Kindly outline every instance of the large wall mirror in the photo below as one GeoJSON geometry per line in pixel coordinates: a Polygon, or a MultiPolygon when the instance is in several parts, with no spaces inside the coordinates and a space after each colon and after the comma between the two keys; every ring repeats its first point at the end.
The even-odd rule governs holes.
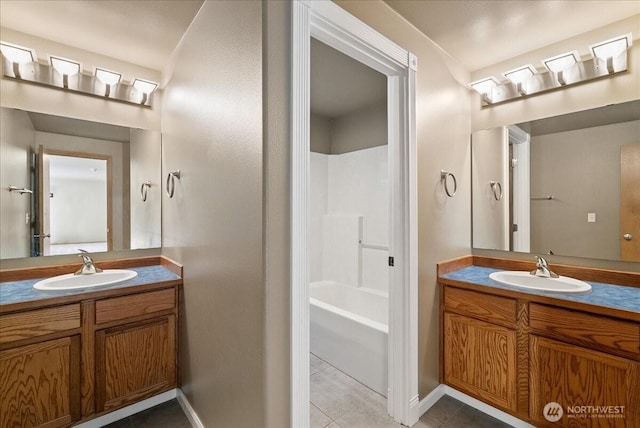
{"type": "Polygon", "coordinates": [[[94,252],[155,248],[161,247],[161,137],[158,131],[142,130],[2,107],[0,111],[0,182],[0,259],[6,259],[78,253],[78,249],[94,252]]]}
{"type": "Polygon", "coordinates": [[[473,248],[602,259],[640,262],[640,100],[502,127],[474,132],[472,136],[472,174],[473,248]]]}

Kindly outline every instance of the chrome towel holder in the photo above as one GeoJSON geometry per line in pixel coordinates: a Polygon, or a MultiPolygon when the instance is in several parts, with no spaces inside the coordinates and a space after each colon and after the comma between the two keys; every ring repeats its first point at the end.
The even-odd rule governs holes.
{"type": "Polygon", "coordinates": [[[149,181],[147,181],[142,183],[140,191],[141,193],[141,198],[143,202],[146,202],[148,194],[148,190],[151,186],[151,182],[149,181]]]}
{"type": "Polygon", "coordinates": [[[446,170],[441,170],[441,181],[442,181],[445,192],[448,197],[453,197],[455,194],[457,190],[457,180],[454,174],[450,172],[444,171],[446,170]],[[450,191],[449,186],[449,182],[448,177],[451,177],[453,182],[453,192],[450,191]]]}
{"type": "Polygon", "coordinates": [[[503,196],[502,186],[501,186],[500,182],[494,181],[489,181],[489,184],[493,191],[493,195],[496,201],[498,201],[502,200],[503,196]]]}
{"type": "Polygon", "coordinates": [[[23,187],[18,187],[11,185],[10,184],[8,188],[9,192],[16,191],[20,193],[21,194],[26,194],[24,193],[32,194],[33,192],[33,191],[23,187]]]}
{"type": "Polygon", "coordinates": [[[181,174],[180,170],[176,170],[178,171],[169,172],[167,176],[166,185],[166,191],[167,195],[169,198],[173,198],[175,190],[175,178],[179,179],[181,178],[181,174]]]}

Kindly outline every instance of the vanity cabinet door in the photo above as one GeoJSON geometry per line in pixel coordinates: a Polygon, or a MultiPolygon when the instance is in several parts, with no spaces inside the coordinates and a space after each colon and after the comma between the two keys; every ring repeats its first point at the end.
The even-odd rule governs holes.
{"type": "Polygon", "coordinates": [[[0,427],[45,427],[49,428],[69,426],[80,418],[80,337],[76,335],[17,347],[0,351],[0,427]]]}
{"type": "Polygon", "coordinates": [[[175,315],[169,315],[145,321],[127,324],[97,331],[96,336],[96,406],[98,412],[110,410],[141,400],[176,387],[176,350],[175,315]]]}
{"type": "Polygon", "coordinates": [[[446,384],[495,406],[515,412],[517,407],[516,392],[516,334],[515,330],[451,313],[444,312],[444,379],[446,384]]]}
{"type": "Polygon", "coordinates": [[[639,409],[640,397],[640,371],[638,362],[569,344],[532,335],[530,335],[530,417],[537,426],[555,427],[640,427],[639,409]],[[555,404],[546,405],[551,402],[559,404],[560,412],[555,404]],[[543,414],[546,406],[548,415],[543,414]],[[558,417],[562,413],[560,420],[554,421],[558,417]]]}

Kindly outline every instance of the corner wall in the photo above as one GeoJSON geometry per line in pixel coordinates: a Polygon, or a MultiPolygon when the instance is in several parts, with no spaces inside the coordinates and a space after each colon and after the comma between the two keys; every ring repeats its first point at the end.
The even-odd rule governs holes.
{"type": "Polygon", "coordinates": [[[470,95],[464,85],[469,81],[469,74],[440,48],[382,1],[352,1],[338,0],[336,3],[399,45],[415,54],[419,60],[416,80],[418,168],[419,302],[419,395],[422,399],[439,384],[439,330],[438,321],[439,289],[437,283],[436,262],[470,254],[470,207],[470,95]],[[458,191],[454,198],[446,197],[440,181],[440,169],[452,171],[458,179],[458,191]]]}
{"type": "Polygon", "coordinates": [[[180,361],[182,372],[182,390],[205,427],[264,427],[265,403],[265,308],[264,273],[263,132],[262,3],[253,1],[213,1],[204,3],[175,52],[164,79],[166,84],[162,108],[163,174],[179,169],[182,175],[176,183],[175,195],[172,199],[162,196],[163,255],[184,265],[183,314],[181,328],[180,361]]]}

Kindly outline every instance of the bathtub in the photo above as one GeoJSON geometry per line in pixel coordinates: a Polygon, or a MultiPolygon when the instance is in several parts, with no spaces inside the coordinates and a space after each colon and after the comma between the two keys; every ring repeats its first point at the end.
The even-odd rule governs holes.
{"type": "Polygon", "coordinates": [[[386,397],[387,392],[388,297],[382,293],[364,288],[358,288],[328,281],[310,283],[310,348],[312,353],[362,383],[386,397]]]}

